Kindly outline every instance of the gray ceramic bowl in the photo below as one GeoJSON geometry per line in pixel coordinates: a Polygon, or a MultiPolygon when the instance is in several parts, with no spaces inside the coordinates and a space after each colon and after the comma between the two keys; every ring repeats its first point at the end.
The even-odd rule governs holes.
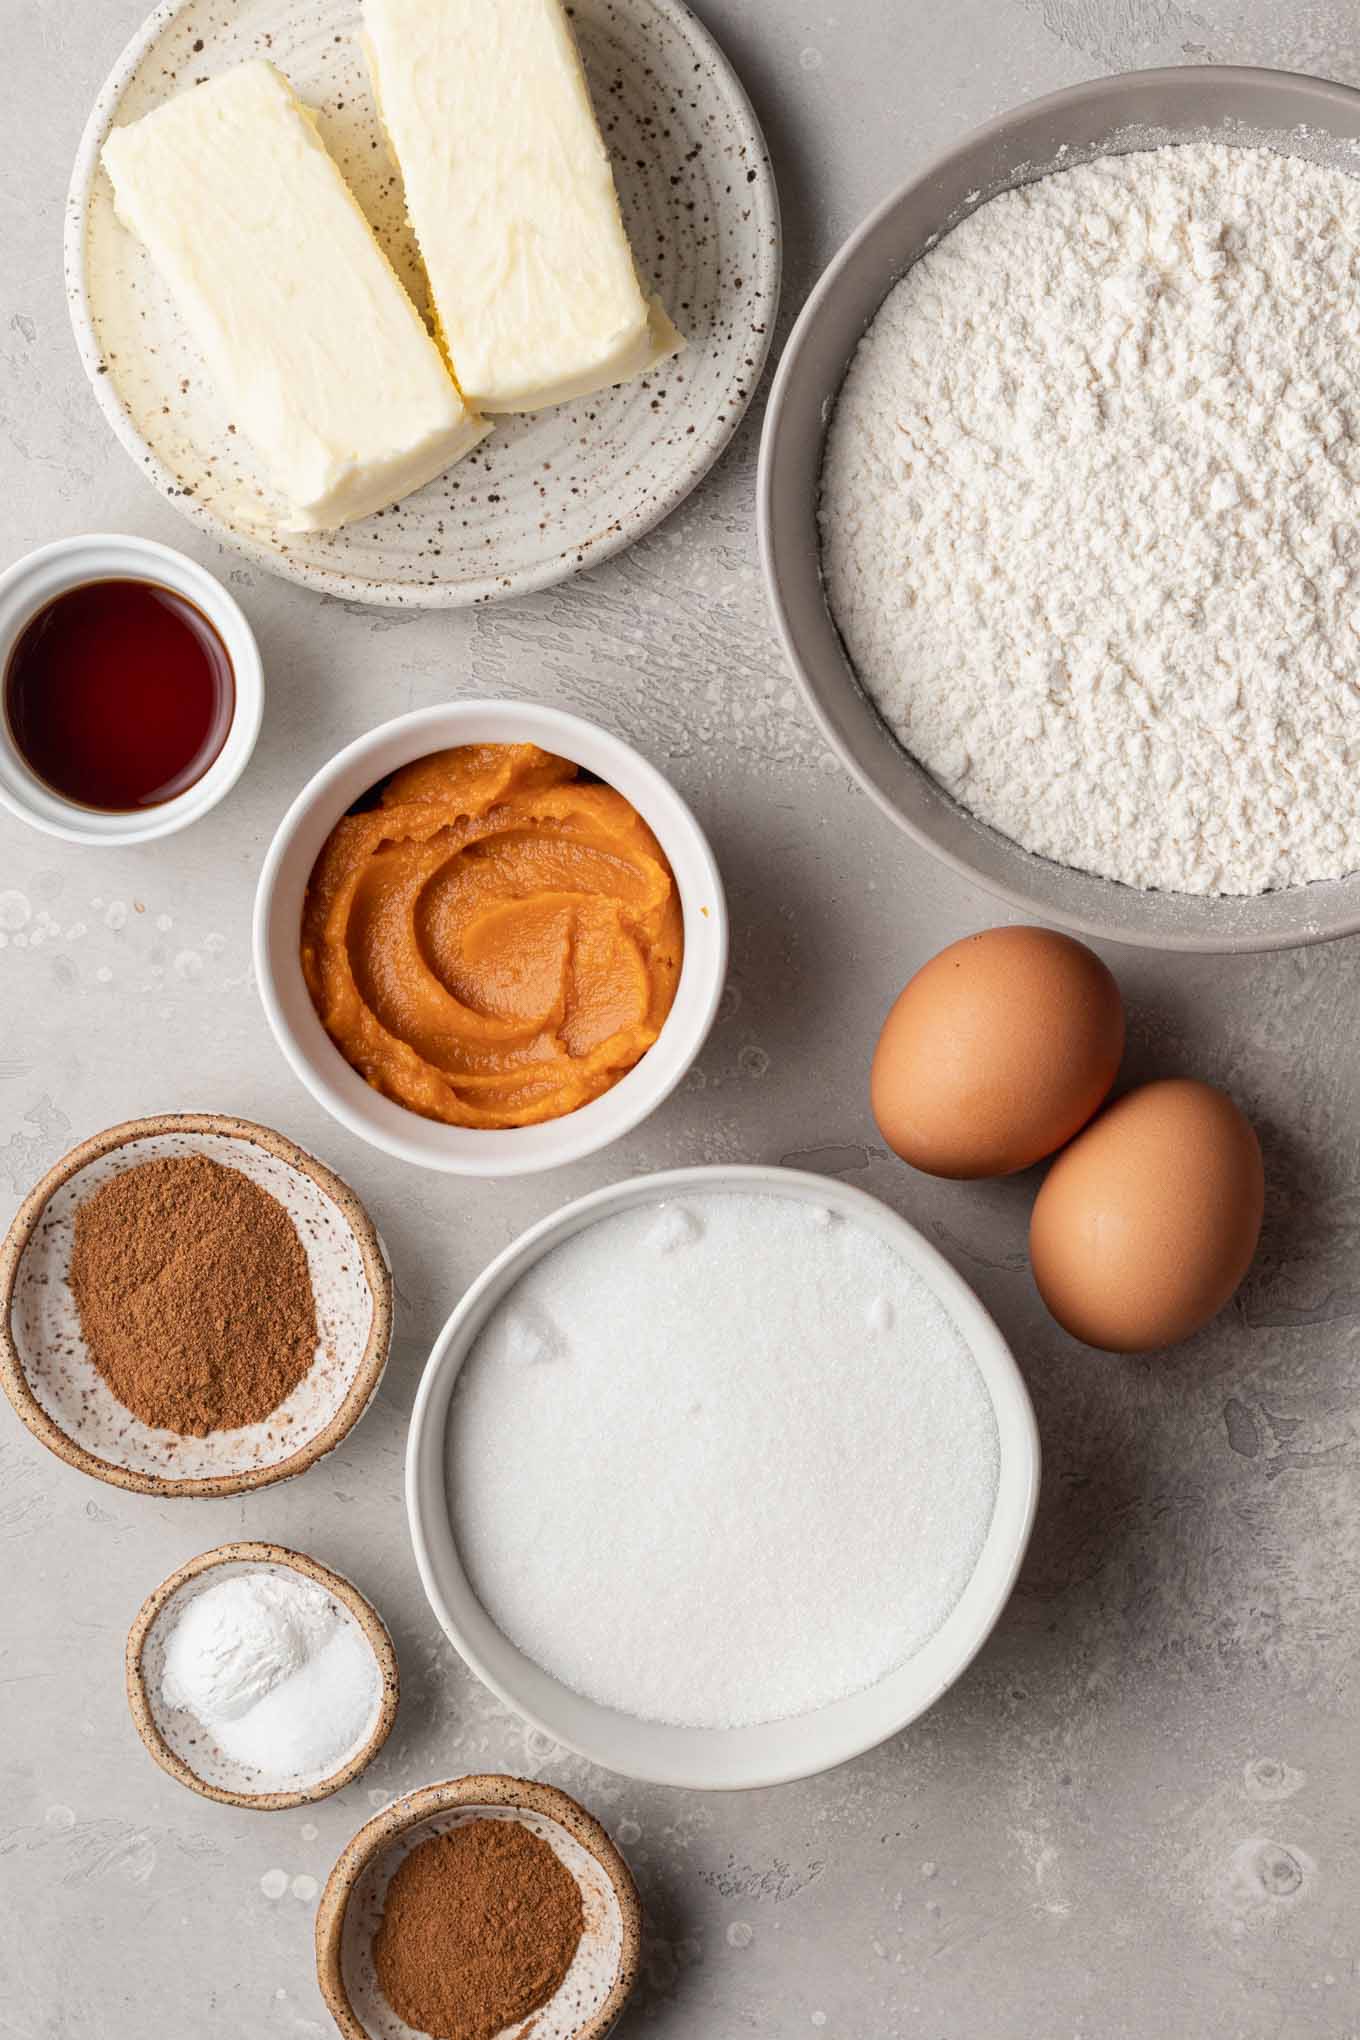
{"type": "Polygon", "coordinates": [[[1269,146],[1355,171],[1360,140],[1360,91],[1336,83],[1267,70],[1198,66],[1142,72],[1093,81],[1031,103],[980,128],[889,197],[845,244],[821,278],[794,328],[774,381],[761,448],[759,511],[762,557],[777,626],[817,720],[842,760],[882,809],[933,854],[1027,915],[1099,938],[1157,948],[1207,952],[1285,948],[1339,937],[1360,930],[1360,875],[1243,899],[1218,899],[1132,889],[1034,856],[967,814],[900,748],[857,683],[822,593],[816,510],[826,424],[852,354],[888,290],[933,240],[998,191],[1092,157],[1171,142],[1215,140],[1269,146]]]}

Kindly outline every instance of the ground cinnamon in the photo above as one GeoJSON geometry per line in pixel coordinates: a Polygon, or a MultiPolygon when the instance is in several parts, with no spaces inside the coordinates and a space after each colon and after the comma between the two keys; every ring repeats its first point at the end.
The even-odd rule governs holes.
{"type": "Polygon", "coordinates": [[[144,1423],[189,1437],[235,1429],[264,1420],[278,1408],[310,1368],[318,1345],[316,1307],[305,1253],[295,1225],[280,1202],[241,1172],[200,1155],[146,1161],[111,1178],[77,1209],[69,1279],[91,1361],[119,1401],[144,1423]]]}
{"type": "Polygon", "coordinates": [[[389,1884],[373,1950],[377,1981],[389,2005],[409,2027],[436,2040],[489,2040],[549,2002],[564,1980],[582,1935],[584,1920],[580,1887],[549,1844],[517,1820],[474,1819],[420,1842],[400,1865],[389,1884]]]}

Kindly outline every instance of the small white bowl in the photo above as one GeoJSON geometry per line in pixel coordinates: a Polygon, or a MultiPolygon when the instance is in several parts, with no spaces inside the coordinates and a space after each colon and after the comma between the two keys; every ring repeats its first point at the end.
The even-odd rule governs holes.
{"type": "Polygon", "coordinates": [[[254,919],[254,965],[266,1014],[279,1046],[308,1091],[348,1130],[400,1159],[453,1174],[505,1178],[575,1162],[626,1134],[657,1107],[684,1077],[708,1035],[725,985],[729,925],[721,879],[707,840],[687,805],[657,770],[628,745],[591,722],[551,708],[516,701],[467,700],[417,711],[381,726],[349,745],[309,781],[287,812],[269,848],[259,880],[254,919]],[[683,914],[684,956],[674,1003],[656,1042],[613,1088],[576,1111],[547,1123],[510,1129],[468,1129],[428,1119],[381,1095],[348,1064],[327,1034],[312,1003],[301,968],[300,939],[305,890],[316,859],[332,828],[358,798],[397,768],[445,748],[466,744],[528,742],[574,761],[627,798],[660,841],[676,880],[683,914]]]}
{"type": "Polygon", "coordinates": [[[102,812],[62,798],[34,774],[15,744],[6,716],[0,712],[0,806],[37,829],[71,842],[109,847],[134,845],[165,837],[199,819],[220,801],[240,777],[254,749],[263,713],[263,673],[256,640],[239,605],[211,573],[183,554],[151,540],[120,534],[89,534],[57,541],[24,556],[0,576],[0,676],[4,675],[19,636],[36,613],[57,596],[79,585],[110,579],[135,579],[158,583],[192,602],[213,625],[228,655],[234,678],[234,714],[221,752],[198,781],[174,798],[136,812],[102,812]]]}
{"type": "Polygon", "coordinates": [[[1019,1369],[993,1320],[953,1267],[914,1228],[878,1200],[835,1179],[768,1166],[725,1165],[681,1169],[624,1181],[578,1199],[525,1232],[501,1253],[469,1288],[436,1341],[417,1394],[408,1435],[406,1498],[417,1567],[436,1618],[471,1669],[506,1703],[553,1740],[603,1768],[650,1783],[699,1790],[765,1787],[821,1773],[878,1745],[919,1717],[957,1680],[987,1639],[1008,1600],[1027,1546],[1037,1503],[1041,1454],[1033,1410],[1019,1369]],[[451,1400],[460,1368],[486,1321],[515,1283],[544,1255],[597,1221],[623,1210],[690,1194],[736,1191],[767,1194],[822,1206],[880,1235],[925,1282],[953,1320],[979,1369],[995,1414],[1000,1460],[993,1516],[971,1578],[944,1623],[917,1653],[874,1685],[811,1713],[736,1729],[680,1727],[627,1715],[577,1694],[527,1657],[494,1624],[472,1590],[454,1537],[446,1486],[446,1434],[451,1400]]]}

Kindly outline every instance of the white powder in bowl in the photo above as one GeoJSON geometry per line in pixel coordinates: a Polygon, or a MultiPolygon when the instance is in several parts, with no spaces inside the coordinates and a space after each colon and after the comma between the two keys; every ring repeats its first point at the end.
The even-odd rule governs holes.
{"type": "Polygon", "coordinates": [[[290,1789],[340,1768],[372,1732],[382,1700],[382,1679],[374,1651],[353,1615],[319,1584],[287,1571],[261,1568],[229,1573],[188,1597],[174,1615],[165,1643],[159,1691],[163,1706],[194,1715],[222,1755],[257,1775],[257,1790],[290,1789]]]}
{"type": "Polygon", "coordinates": [[[1137,887],[1244,896],[1360,869],[1360,517],[1360,178],[1260,148],[1188,144],[1104,158],[997,196],[956,227],[890,292],[855,355],[830,425],[820,508],[828,602],[862,683],[901,742],[964,807],[1030,851],[1137,887]]]}
{"type": "Polygon", "coordinates": [[[912,1656],[938,1630],[970,1581],[992,1517],[998,1477],[998,1428],[988,1392],[959,1330],[922,1279],[875,1231],[789,1197],[715,1192],[607,1216],[548,1253],[495,1310],[462,1367],[450,1412],[447,1483],[456,1540],[473,1588],[493,1622],[534,1661],[579,1693],[640,1718],[711,1729],[764,1722],[814,1710],[871,1685],[912,1656]]]}

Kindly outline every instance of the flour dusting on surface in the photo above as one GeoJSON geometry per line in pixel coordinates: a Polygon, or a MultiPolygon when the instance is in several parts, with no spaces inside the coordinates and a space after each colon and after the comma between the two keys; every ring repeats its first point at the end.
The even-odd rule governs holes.
{"type": "Polygon", "coordinates": [[[1360,868],[1360,521],[1360,179],[1261,148],[1190,144],[1110,156],[1002,194],[977,210],[917,263],[887,298],[853,360],[828,435],[821,513],[827,597],[861,681],[902,743],[963,806],[1031,852],[1138,887],[1245,896],[1360,868]]]}

